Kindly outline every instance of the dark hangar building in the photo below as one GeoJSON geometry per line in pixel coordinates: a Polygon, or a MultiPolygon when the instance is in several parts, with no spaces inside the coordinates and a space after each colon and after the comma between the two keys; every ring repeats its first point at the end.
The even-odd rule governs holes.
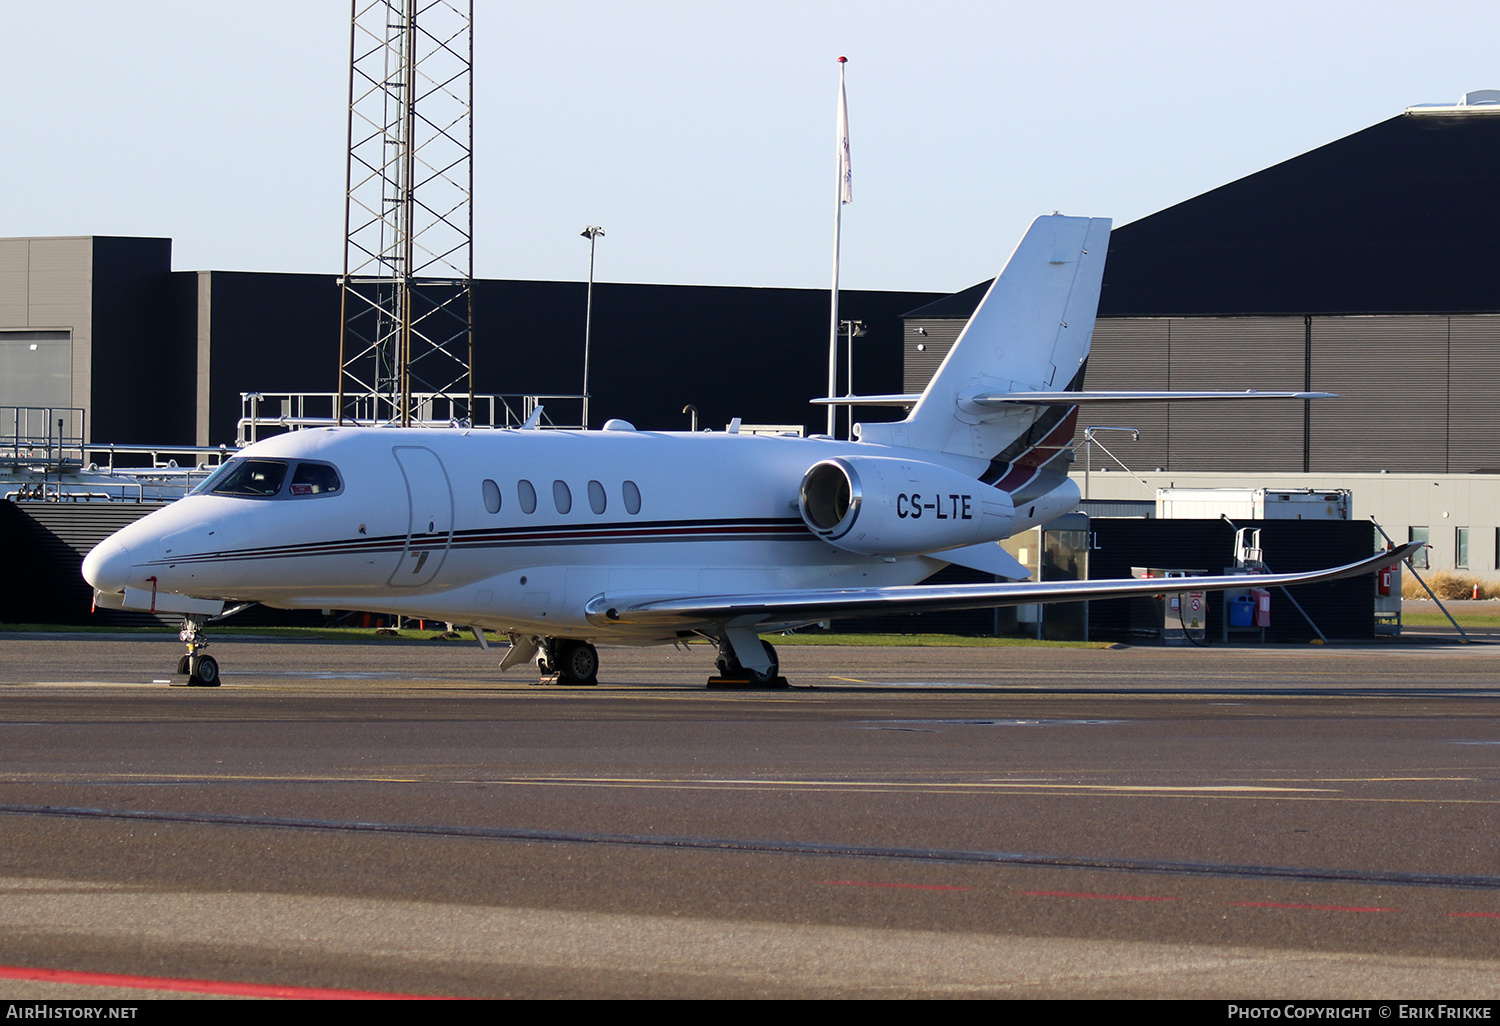
{"type": "MultiPolygon", "coordinates": [[[[1103,404],[1089,408],[1089,423],[1139,427],[1141,442],[1121,446],[1134,469],[1170,471],[1466,474],[1500,470],[1500,433],[1496,432],[1500,370],[1500,92],[1485,92],[1453,106],[1421,107],[1113,230],[1086,385],[1096,389],[1239,389],[1329,391],[1341,399],[1306,403],[1103,404]]],[[[922,388],[985,291],[987,282],[908,313],[904,387],[910,391],[922,388]]]]}
{"type": "MultiPolygon", "coordinates": [[[[340,293],[335,275],[170,270],[170,239],[73,238],[0,239],[0,407],[81,408],[87,441],[171,445],[234,445],[242,393],[331,393],[339,368],[340,293]]],[[[756,424],[813,425],[824,416],[806,400],[826,392],[827,290],[595,283],[590,378],[595,428],[610,416],[632,420],[644,429],[687,429],[686,404],[697,406],[701,426],[721,429],[736,415],[756,424]]],[[[582,385],[585,285],[580,282],[475,280],[475,392],[534,395],[579,392],[582,385]]],[[[869,393],[896,391],[901,378],[902,313],[938,298],[931,292],[842,291],[841,318],[864,321],[867,335],[856,340],[854,388],[869,393]]]]}

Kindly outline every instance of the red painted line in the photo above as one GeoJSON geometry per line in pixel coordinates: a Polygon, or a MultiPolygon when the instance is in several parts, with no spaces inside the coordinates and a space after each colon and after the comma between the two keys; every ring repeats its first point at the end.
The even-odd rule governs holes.
{"type": "Polygon", "coordinates": [[[1031,896],[1048,896],[1128,901],[1177,901],[1176,897],[1162,896],[1145,896],[1071,892],[1045,891],[1021,891],[1020,894],[1031,896]]]}
{"type": "Polygon", "coordinates": [[[1451,917],[1477,917],[1500,918],[1500,913],[1492,912],[1451,912],[1444,915],[1451,917]]]}
{"type": "Polygon", "coordinates": [[[11,979],[61,983],[78,985],[212,994],[226,996],[320,1000],[434,1000],[433,996],[220,981],[166,978],[34,968],[0,966],[0,979],[11,979]]]}
{"type": "Polygon", "coordinates": [[[831,880],[822,882],[826,885],[835,886],[850,886],[941,891],[965,891],[972,890],[972,887],[962,886],[930,885],[891,882],[876,882],[831,880]]]}
{"type": "Polygon", "coordinates": [[[1263,902],[1234,902],[1236,903],[1225,903],[1231,907],[1252,907],[1339,911],[1364,912],[1386,912],[1401,911],[1395,908],[1338,906],[1307,904],[1263,902]]]}

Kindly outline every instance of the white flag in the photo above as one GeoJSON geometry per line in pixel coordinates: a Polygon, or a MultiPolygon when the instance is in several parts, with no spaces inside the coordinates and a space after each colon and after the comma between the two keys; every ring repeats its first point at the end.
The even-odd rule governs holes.
{"type": "Polygon", "coordinates": [[[840,57],[840,89],[837,122],[839,174],[841,203],[846,204],[852,202],[852,179],[847,109],[842,62],[844,58],[840,57]]]}

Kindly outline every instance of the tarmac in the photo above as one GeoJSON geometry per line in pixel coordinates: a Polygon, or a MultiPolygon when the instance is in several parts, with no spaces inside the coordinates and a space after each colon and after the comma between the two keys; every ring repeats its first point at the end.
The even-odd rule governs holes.
{"type": "Polygon", "coordinates": [[[162,686],[180,646],[163,637],[0,635],[0,996],[22,1000],[345,994],[492,997],[1139,997],[1493,1000],[1500,996],[1500,644],[1462,644],[1440,634],[1386,644],[1244,648],[780,648],[787,692],[706,692],[712,650],[605,648],[598,688],[541,688],[470,643],[376,640],[342,643],[216,637],[223,688],[162,686]]]}

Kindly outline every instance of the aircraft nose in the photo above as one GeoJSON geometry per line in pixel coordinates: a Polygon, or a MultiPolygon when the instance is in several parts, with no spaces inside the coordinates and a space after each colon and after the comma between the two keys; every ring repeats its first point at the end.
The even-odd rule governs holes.
{"type": "Polygon", "coordinates": [[[83,561],[82,568],[83,577],[97,590],[108,593],[117,593],[123,591],[128,581],[133,566],[129,550],[113,539],[106,539],[90,551],[83,561]]]}

